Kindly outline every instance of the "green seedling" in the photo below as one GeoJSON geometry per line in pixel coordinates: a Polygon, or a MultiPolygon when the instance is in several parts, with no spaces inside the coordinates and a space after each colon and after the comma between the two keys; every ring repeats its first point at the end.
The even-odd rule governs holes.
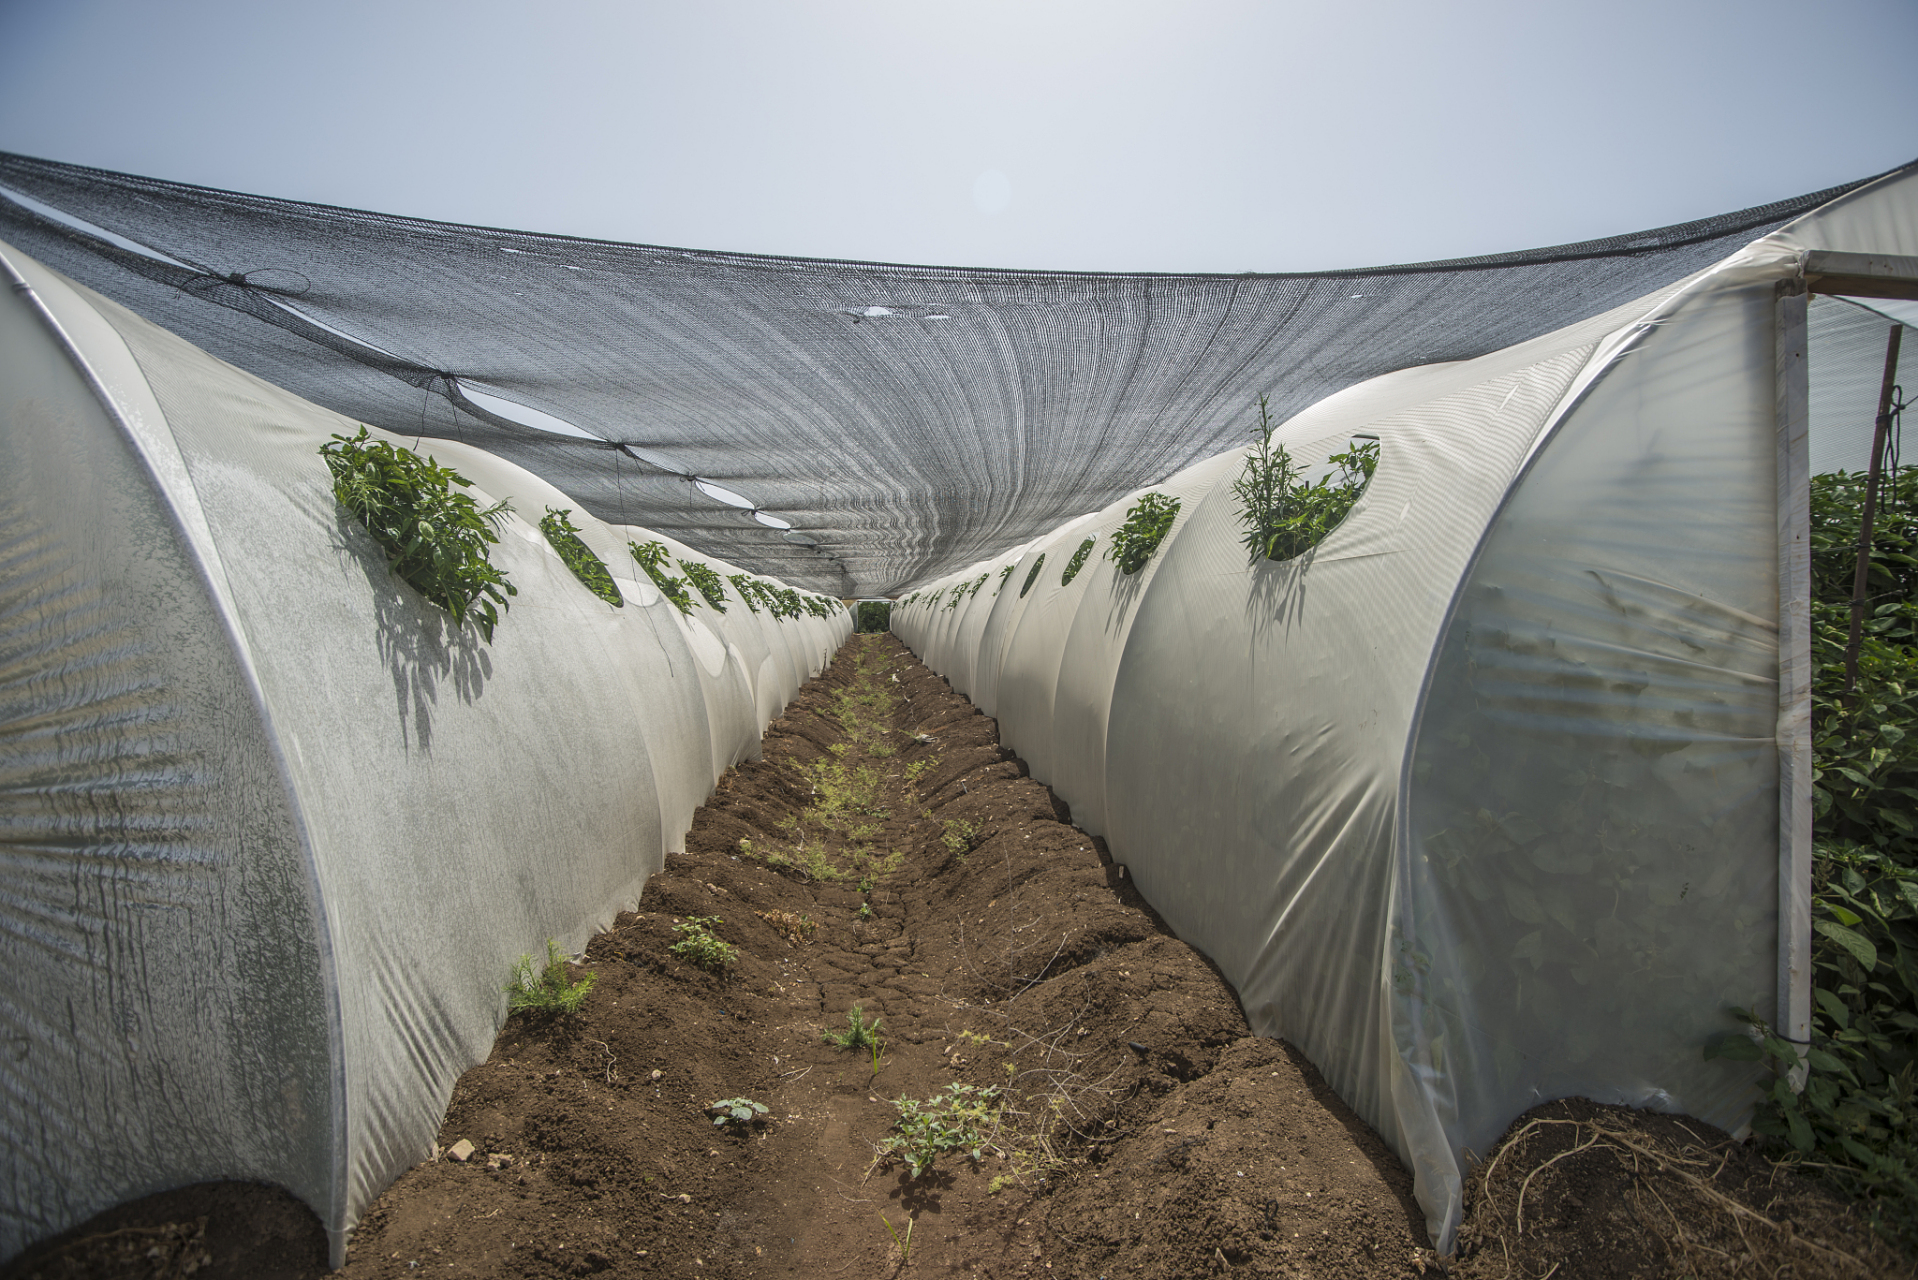
{"type": "Polygon", "coordinates": [[[706,564],[695,561],[678,560],[678,564],[686,577],[700,593],[710,607],[720,614],[726,613],[724,585],[720,575],[706,564]]]}
{"type": "Polygon", "coordinates": [[[893,1103],[900,1113],[894,1125],[897,1131],[879,1144],[880,1159],[894,1154],[905,1160],[914,1179],[924,1176],[941,1154],[964,1150],[975,1162],[979,1160],[999,1119],[1001,1089],[996,1086],[976,1086],[954,1082],[941,1092],[923,1100],[900,1098],[893,1103]]]}
{"type": "Polygon", "coordinates": [[[866,1020],[861,1006],[855,1005],[848,1013],[849,1029],[843,1032],[825,1031],[822,1036],[823,1040],[841,1049],[860,1049],[876,1046],[880,1043],[879,1033],[882,1029],[882,1019],[878,1017],[866,1020]]]}
{"type": "Polygon", "coordinates": [[[509,995],[509,1012],[526,1012],[550,1016],[571,1015],[580,1009],[595,980],[596,974],[588,973],[576,983],[568,983],[564,958],[553,939],[547,941],[547,962],[543,969],[536,972],[531,955],[522,955],[517,962],[512,980],[505,990],[509,995]]]}
{"type": "Polygon", "coordinates": [[[950,852],[963,859],[976,844],[982,829],[975,823],[969,821],[956,819],[945,821],[941,841],[950,852]]]}
{"type": "Polygon", "coordinates": [[[1242,539],[1252,563],[1293,559],[1316,546],[1343,520],[1362,495],[1379,462],[1379,441],[1354,442],[1348,450],[1328,459],[1339,467],[1338,474],[1325,476],[1316,486],[1302,480],[1299,468],[1282,443],[1274,447],[1271,437],[1276,424],[1271,421],[1265,397],[1261,397],[1253,450],[1232,489],[1240,504],[1239,518],[1244,530],[1242,539]]]}
{"type": "Polygon", "coordinates": [[[701,968],[717,974],[732,966],[737,961],[737,948],[721,939],[712,930],[713,926],[723,923],[722,917],[689,917],[683,922],[672,926],[681,939],[669,948],[672,953],[701,968]]]}
{"type": "Polygon", "coordinates": [[[763,1121],[770,1111],[765,1105],[746,1097],[734,1097],[717,1101],[708,1105],[706,1112],[714,1116],[713,1123],[715,1127],[731,1126],[742,1132],[763,1121]]]}
{"type": "Polygon", "coordinates": [[[629,550],[635,560],[665,597],[682,613],[690,615],[694,607],[685,581],[667,572],[669,555],[663,543],[655,540],[643,544],[629,540],[629,550]]]}
{"type": "Polygon", "coordinates": [[[903,1237],[899,1233],[882,1213],[881,1220],[899,1248],[901,1253],[901,1264],[909,1263],[912,1236],[915,1220],[908,1214],[908,1224],[903,1237]]]}
{"type": "Polygon", "coordinates": [[[861,920],[869,920],[873,918],[875,914],[869,901],[862,901],[861,905],[856,913],[861,920]]]}

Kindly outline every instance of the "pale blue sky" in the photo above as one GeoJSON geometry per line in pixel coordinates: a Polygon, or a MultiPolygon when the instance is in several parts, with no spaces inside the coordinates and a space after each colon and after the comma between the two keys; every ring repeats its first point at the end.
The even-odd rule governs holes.
{"type": "Polygon", "coordinates": [[[702,248],[982,266],[1181,271],[1299,270],[1480,254],[1627,232],[1799,194],[1918,159],[1918,3],[1913,0],[1610,0],[1606,3],[1396,0],[1340,4],[866,0],[700,3],[355,0],[303,5],[217,0],[0,0],[0,149],[214,186],[453,221],[702,248]]]}

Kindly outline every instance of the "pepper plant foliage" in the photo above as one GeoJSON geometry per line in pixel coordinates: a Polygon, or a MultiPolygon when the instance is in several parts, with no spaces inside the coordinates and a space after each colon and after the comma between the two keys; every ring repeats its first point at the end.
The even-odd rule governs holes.
{"type": "Polygon", "coordinates": [[[614,607],[623,607],[623,597],[605,564],[578,536],[579,531],[569,520],[571,509],[556,509],[548,507],[539,527],[562,560],[579,580],[594,594],[614,607]]]}
{"type": "Polygon", "coordinates": [[[335,497],[369,532],[381,548],[393,573],[452,616],[457,627],[470,621],[489,644],[500,615],[509,607],[507,597],[518,594],[502,570],[491,563],[487,547],[500,541],[496,526],[511,509],[504,500],[484,509],[468,494],[456,492],[472,484],[457,472],[405,448],[370,438],[364,425],[354,438],[335,434],[319,451],[331,472],[335,497]]]}
{"type": "Polygon", "coordinates": [[[1142,495],[1139,501],[1128,510],[1126,520],[1112,535],[1105,557],[1115,562],[1123,575],[1133,575],[1143,568],[1173,525],[1181,505],[1180,500],[1155,491],[1142,495]]]}
{"type": "Polygon", "coordinates": [[[724,585],[720,575],[703,562],[679,560],[678,564],[687,578],[700,593],[710,607],[722,614],[726,613],[724,585]]]}
{"type": "Polygon", "coordinates": [[[1081,570],[1096,542],[1096,538],[1088,537],[1081,542],[1062,573],[1061,586],[1068,585],[1081,570]]]}
{"type": "Polygon", "coordinates": [[[667,572],[669,555],[663,543],[656,540],[643,544],[629,541],[629,549],[634,559],[667,599],[684,614],[690,614],[694,607],[685,581],[667,572]]]}
{"type": "Polygon", "coordinates": [[[1270,438],[1276,425],[1270,418],[1266,396],[1259,399],[1259,422],[1254,431],[1254,447],[1232,489],[1240,502],[1240,521],[1245,529],[1242,539],[1251,562],[1291,560],[1319,544],[1351,511],[1377,468],[1379,442],[1367,440],[1329,458],[1340,470],[1312,485],[1301,479],[1299,467],[1282,443],[1274,447],[1270,438]]]}
{"type": "Polygon", "coordinates": [[[1918,538],[1918,468],[1901,468],[1882,486],[1869,564],[1865,625],[1855,702],[1845,700],[1845,660],[1865,476],[1841,472],[1813,477],[1811,494],[1814,817],[1812,1028],[1803,1092],[1793,1093],[1789,1077],[1800,1055],[1753,1015],[1735,1010],[1755,1032],[1715,1037],[1705,1056],[1765,1061],[1773,1072],[1753,1125],[1849,1193],[1863,1197],[1876,1224],[1909,1252],[1918,1250],[1918,838],[1911,815],[1918,807],[1918,538]]]}
{"type": "Polygon", "coordinates": [[[1023,584],[1019,596],[1024,597],[1031,589],[1037,579],[1046,559],[1045,553],[1041,553],[1036,559],[1023,584]]]}

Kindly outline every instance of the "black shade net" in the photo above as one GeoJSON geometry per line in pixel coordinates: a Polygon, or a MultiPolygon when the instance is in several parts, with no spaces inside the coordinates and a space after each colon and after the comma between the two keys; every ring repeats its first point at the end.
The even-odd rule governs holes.
{"type": "Polygon", "coordinates": [[[233,364],[335,411],[393,432],[476,444],[541,475],[601,519],[648,526],[707,552],[806,588],[842,596],[892,594],[1017,544],[1248,439],[1262,394],[1279,421],[1352,384],[1403,367],[1477,357],[1604,311],[1692,272],[1861,183],[1656,231],[1493,257],[1321,273],[1218,275],[1060,273],[893,265],[694,251],[445,224],[206,189],[0,153],[0,198],[0,231],[0,238],[233,364]],[[695,478],[733,492],[794,527],[788,536],[700,489],[695,478]],[[518,405],[552,417],[579,434],[524,425],[518,405]]]}

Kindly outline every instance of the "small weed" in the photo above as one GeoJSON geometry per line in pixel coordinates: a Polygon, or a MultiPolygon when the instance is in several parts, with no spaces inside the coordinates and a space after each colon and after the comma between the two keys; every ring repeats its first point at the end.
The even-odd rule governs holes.
{"type": "Polygon", "coordinates": [[[939,763],[937,756],[912,762],[906,766],[905,773],[908,782],[916,784],[920,777],[939,763]]]}
{"type": "Polygon", "coordinates": [[[574,1014],[580,1009],[595,980],[596,974],[588,973],[577,983],[568,984],[564,959],[554,939],[547,941],[547,962],[542,971],[535,973],[533,957],[523,954],[517,962],[511,984],[505,989],[509,996],[509,1012],[527,1012],[554,1016],[574,1014]]]}
{"type": "Polygon", "coordinates": [[[865,1019],[862,1007],[855,1005],[848,1013],[849,1029],[843,1032],[825,1031],[821,1037],[824,1041],[842,1049],[854,1049],[867,1048],[879,1043],[879,1033],[882,1029],[882,1018],[875,1017],[869,1021],[865,1019]]]}
{"type": "Polygon", "coordinates": [[[1001,1090],[996,1086],[976,1086],[954,1082],[941,1092],[923,1100],[900,1098],[893,1103],[900,1113],[895,1125],[897,1132],[879,1143],[880,1159],[897,1154],[906,1161],[915,1180],[929,1171],[940,1154],[963,1150],[976,1162],[998,1125],[1001,1090]]]}
{"type": "Polygon", "coordinates": [[[950,852],[962,858],[974,848],[981,834],[981,828],[975,823],[965,820],[954,819],[945,821],[941,841],[950,852]]]}
{"type": "Polygon", "coordinates": [[[996,1175],[989,1181],[987,1191],[989,1195],[995,1195],[1016,1183],[1016,1179],[1009,1175],[996,1175]]]}
{"type": "Polygon", "coordinates": [[[717,975],[737,962],[737,948],[721,939],[712,930],[713,926],[723,923],[723,918],[715,917],[689,917],[683,922],[674,925],[672,930],[682,938],[668,949],[673,953],[699,967],[717,975]]]}
{"type": "Polygon", "coordinates": [[[800,944],[810,940],[817,924],[807,916],[783,910],[753,912],[794,944],[800,944]]]}
{"type": "Polygon", "coordinates": [[[882,1213],[881,1220],[901,1252],[901,1264],[909,1263],[912,1236],[915,1220],[909,1214],[906,1230],[903,1237],[882,1213]]]}
{"type": "Polygon", "coordinates": [[[867,754],[872,757],[879,758],[891,757],[897,753],[897,748],[883,745],[874,745],[867,748],[867,754]]]}
{"type": "Polygon", "coordinates": [[[875,914],[869,901],[862,901],[857,913],[858,918],[862,920],[869,920],[873,918],[875,914]]]}
{"type": "Polygon", "coordinates": [[[745,1131],[757,1124],[763,1123],[770,1110],[765,1105],[746,1097],[736,1097],[716,1101],[705,1108],[706,1112],[715,1116],[713,1123],[715,1127],[733,1126],[737,1131],[745,1131]]]}

